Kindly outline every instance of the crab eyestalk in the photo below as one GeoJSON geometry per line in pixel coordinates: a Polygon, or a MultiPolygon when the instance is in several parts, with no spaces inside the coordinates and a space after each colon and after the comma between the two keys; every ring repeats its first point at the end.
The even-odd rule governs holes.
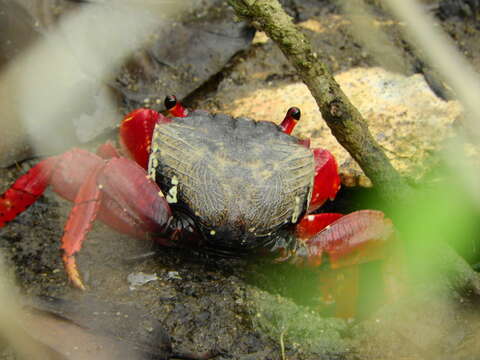
{"type": "Polygon", "coordinates": [[[187,117],[188,115],[188,111],[177,99],[174,95],[170,95],[165,98],[164,104],[167,110],[172,116],[177,117],[187,117]]]}
{"type": "Polygon", "coordinates": [[[280,126],[282,128],[283,132],[287,134],[291,134],[291,133],[299,120],[301,116],[301,112],[299,108],[297,107],[291,107],[287,112],[285,117],[280,126]]]}

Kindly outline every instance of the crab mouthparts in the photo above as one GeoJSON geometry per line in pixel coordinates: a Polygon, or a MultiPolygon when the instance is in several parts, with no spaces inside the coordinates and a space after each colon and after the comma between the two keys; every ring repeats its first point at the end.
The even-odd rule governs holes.
{"type": "Polygon", "coordinates": [[[266,238],[260,237],[253,232],[243,228],[243,227],[220,226],[215,229],[204,229],[203,232],[206,242],[214,248],[222,249],[224,251],[228,251],[234,253],[248,252],[265,246],[266,238]]]}

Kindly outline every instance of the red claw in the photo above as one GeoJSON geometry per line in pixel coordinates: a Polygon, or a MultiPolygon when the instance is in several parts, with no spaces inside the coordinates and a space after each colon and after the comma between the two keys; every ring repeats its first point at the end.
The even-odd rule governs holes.
{"type": "MultiPolygon", "coordinates": [[[[389,258],[392,252],[392,246],[394,242],[394,230],[391,221],[385,218],[383,212],[371,210],[363,210],[346,215],[327,213],[307,215],[298,223],[296,230],[296,236],[304,245],[307,251],[297,254],[293,261],[297,264],[302,264],[318,268],[327,258],[330,266],[322,269],[320,281],[321,298],[324,303],[334,308],[336,316],[347,318],[355,317],[356,311],[356,304],[359,287],[359,265],[371,261],[389,258]]],[[[390,280],[386,272],[384,278],[386,290],[393,294],[398,284],[390,280]]]]}
{"type": "Polygon", "coordinates": [[[321,231],[306,241],[307,246],[309,250],[308,263],[313,266],[318,266],[322,261],[322,257],[323,253],[328,254],[331,267],[336,268],[364,263],[369,261],[381,259],[385,257],[386,250],[385,245],[389,243],[394,233],[393,226],[390,220],[385,218],[383,212],[372,210],[362,210],[341,217],[327,226],[321,231]]]}
{"type": "Polygon", "coordinates": [[[315,164],[315,175],[311,201],[309,206],[308,213],[312,212],[319,208],[328,199],[334,199],[340,187],[341,181],[338,172],[338,167],[335,159],[331,153],[327,150],[317,148],[319,149],[313,149],[315,164]]]}
{"type": "Polygon", "coordinates": [[[151,109],[139,108],[128,114],[123,120],[120,127],[120,140],[125,152],[141,166],[145,169],[147,169],[151,142],[153,131],[157,123],[163,123],[170,122],[171,120],[151,109]]]}
{"type": "Polygon", "coordinates": [[[62,239],[63,260],[69,279],[77,288],[85,289],[77,269],[74,256],[80,249],[94,221],[97,217],[112,228],[139,238],[146,238],[149,233],[159,234],[163,231],[171,216],[171,211],[157,184],[147,178],[145,170],[130,159],[110,156],[115,154],[107,144],[99,150],[109,160],[104,160],[99,156],[81,149],[73,149],[61,155],[48,158],[42,161],[21,177],[0,197],[0,228],[22,212],[42,195],[47,186],[51,185],[54,191],[68,200],[74,201],[74,205],[64,229],[64,235],[62,239]]]}
{"type": "Polygon", "coordinates": [[[296,233],[297,237],[303,240],[309,239],[334,222],[343,216],[343,214],[335,213],[322,213],[316,214],[306,215],[297,225],[296,229],[296,233]]]}

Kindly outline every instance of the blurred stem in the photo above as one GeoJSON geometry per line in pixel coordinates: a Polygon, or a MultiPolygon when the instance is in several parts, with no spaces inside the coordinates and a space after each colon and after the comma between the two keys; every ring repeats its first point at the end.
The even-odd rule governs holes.
{"type": "Polygon", "coordinates": [[[465,260],[456,253],[450,246],[440,243],[440,246],[432,247],[428,248],[428,254],[435,258],[435,268],[439,274],[447,273],[449,285],[456,289],[462,289],[472,293],[480,297],[480,277],[465,260]]]}
{"type": "Polygon", "coordinates": [[[402,201],[411,190],[393,167],[384,153],[369,131],[368,126],[357,109],[352,104],[340,88],[325,64],[320,61],[319,56],[303,33],[298,30],[277,0],[228,0],[239,16],[248,20],[258,29],[265,32],[279,47],[290,62],[296,69],[303,81],[307,85],[316,101],[323,118],[340,144],[350,153],[387,201],[397,203],[402,201]]]}
{"type": "Polygon", "coordinates": [[[439,72],[440,76],[445,79],[448,85],[452,87],[453,91],[461,102],[465,109],[465,120],[470,136],[474,135],[476,139],[480,138],[480,128],[478,124],[478,120],[480,116],[480,107],[478,99],[478,95],[480,92],[480,78],[474,68],[458,50],[451,40],[449,36],[442,31],[440,26],[435,26],[435,21],[420,5],[418,1],[410,0],[397,1],[395,0],[386,0],[384,3],[396,17],[406,25],[402,27],[409,41],[413,43],[417,49],[422,49],[422,54],[432,68],[439,72]]]}

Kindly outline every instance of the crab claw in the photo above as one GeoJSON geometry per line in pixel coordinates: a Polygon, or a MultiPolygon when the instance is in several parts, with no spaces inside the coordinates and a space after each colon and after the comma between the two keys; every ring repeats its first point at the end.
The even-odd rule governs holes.
{"type": "Polygon", "coordinates": [[[188,116],[188,110],[177,100],[176,96],[172,95],[170,95],[165,98],[164,104],[166,108],[171,115],[175,117],[184,117],[188,116]]]}
{"type": "Polygon", "coordinates": [[[382,212],[373,210],[362,210],[344,216],[340,214],[330,213],[324,213],[305,216],[296,227],[296,236],[304,244],[306,251],[296,254],[295,263],[318,267],[326,261],[330,266],[320,269],[321,276],[320,281],[321,299],[331,310],[335,310],[336,316],[347,318],[355,317],[359,287],[359,265],[370,261],[381,260],[386,271],[382,272],[383,276],[385,295],[391,299],[395,298],[401,286],[401,263],[397,261],[395,251],[395,231],[391,221],[382,212]],[[394,273],[400,273],[400,275],[391,275],[393,265],[400,265],[396,267],[394,273]]]}
{"type": "Polygon", "coordinates": [[[338,172],[338,168],[336,160],[330,152],[324,149],[316,148],[318,149],[313,149],[315,164],[315,173],[314,182],[311,201],[310,202],[308,212],[311,213],[317,209],[328,199],[333,200],[341,186],[340,178],[338,172]]]}
{"type": "MultiPolygon", "coordinates": [[[[386,218],[382,211],[368,210],[360,210],[344,216],[339,215],[336,219],[334,214],[323,214],[309,215],[305,218],[307,222],[309,217],[316,217],[324,224],[329,224],[312,236],[315,231],[311,231],[310,237],[306,241],[309,250],[308,261],[311,266],[318,266],[322,261],[323,253],[328,254],[331,268],[336,268],[363,263],[383,258],[383,252],[390,239],[394,234],[393,226],[390,219],[386,218]],[[320,219],[325,216],[329,219],[320,219]]],[[[301,224],[305,227],[301,230],[305,235],[313,225],[301,224]]],[[[316,223],[317,219],[313,219],[312,223],[316,223]]]]}
{"type": "Polygon", "coordinates": [[[141,166],[145,169],[147,168],[151,142],[153,131],[157,123],[161,123],[170,122],[171,120],[153,110],[144,108],[139,108],[126,115],[120,126],[120,140],[125,152],[141,166]]]}

